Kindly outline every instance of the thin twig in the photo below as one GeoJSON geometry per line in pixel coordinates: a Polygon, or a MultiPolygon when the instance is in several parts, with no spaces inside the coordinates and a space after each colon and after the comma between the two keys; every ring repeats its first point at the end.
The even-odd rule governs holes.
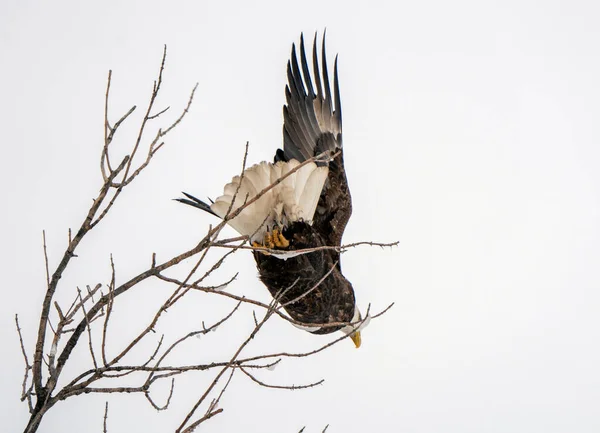
{"type": "Polygon", "coordinates": [[[173,395],[175,383],[175,379],[173,378],[172,377],[171,384],[169,394],[165,403],[163,406],[158,406],[153,400],[150,395],[149,389],[145,391],[144,395],[149,402],[152,406],[152,407],[158,411],[166,410],[169,406],[171,399],[173,395]]]}
{"type": "Polygon", "coordinates": [[[222,397],[229,385],[234,375],[236,370],[231,368],[231,372],[227,381],[217,397],[217,398],[212,401],[211,404],[207,410],[206,414],[207,413],[211,412],[218,408],[218,405],[222,397]]]}
{"type": "Polygon", "coordinates": [[[206,421],[214,416],[223,412],[223,408],[220,408],[214,411],[213,411],[206,414],[201,418],[190,425],[183,433],[190,433],[194,431],[197,426],[206,421]]]}
{"type": "Polygon", "coordinates": [[[267,388],[280,389],[294,390],[310,388],[317,386],[323,383],[324,379],[318,381],[313,383],[302,385],[276,385],[268,384],[258,379],[253,375],[247,371],[244,367],[238,368],[248,377],[254,382],[262,386],[267,388]]]}
{"type": "Polygon", "coordinates": [[[103,421],[103,433],[107,433],[107,428],[108,410],[108,401],[105,402],[105,407],[103,421]]]}
{"type": "MultiPolygon", "coordinates": [[[[81,307],[81,303],[78,294],[74,299],[70,307],[65,316],[65,321],[64,326],[72,322],[76,313],[78,312],[81,307]]],[[[99,291],[103,284],[99,283],[91,290],[88,289],[88,293],[83,297],[83,302],[84,304],[91,300],[93,301],[93,296],[99,291]]],[[[90,318],[91,321],[94,318],[90,318]]]]}
{"type": "Polygon", "coordinates": [[[111,279],[108,288],[108,293],[109,297],[106,306],[106,312],[103,325],[101,347],[101,353],[103,365],[108,365],[106,354],[106,344],[108,323],[111,315],[114,299],[114,290],[116,278],[116,273],[113,258],[111,253],[110,257],[111,271],[111,279]]]}
{"type": "Polygon", "coordinates": [[[49,290],[50,284],[49,262],[48,260],[46,240],[45,230],[42,231],[43,235],[43,246],[44,258],[46,277],[47,287],[49,290]]]}
{"type": "Polygon", "coordinates": [[[371,315],[371,319],[374,319],[379,317],[383,315],[384,314],[395,305],[395,302],[390,303],[385,309],[378,313],[372,316],[371,315]]]}
{"type": "Polygon", "coordinates": [[[231,242],[237,239],[235,238],[219,241],[211,243],[211,246],[223,248],[230,248],[251,250],[264,252],[272,254],[277,254],[284,255],[288,252],[292,252],[295,256],[325,250],[333,250],[342,253],[348,249],[363,245],[383,247],[393,247],[398,245],[399,241],[388,243],[383,243],[368,241],[364,241],[356,242],[339,246],[320,246],[316,247],[293,250],[286,249],[286,250],[275,249],[263,247],[230,245],[231,242]]]}
{"type": "MultiPolygon", "coordinates": [[[[300,295],[284,303],[281,307],[285,307],[299,301],[305,297],[317,288],[336,268],[339,262],[337,260],[331,267],[328,272],[323,275],[312,287],[300,295]]],[[[289,288],[293,287],[298,280],[296,280],[289,288]]],[[[282,299],[285,293],[283,293],[279,299],[282,299]]]]}
{"type": "Polygon", "coordinates": [[[170,108],[170,106],[167,106],[166,108],[160,111],[156,114],[154,115],[148,116],[148,120],[153,120],[157,118],[161,115],[168,111],[170,108]]]}
{"type": "Polygon", "coordinates": [[[81,307],[85,318],[86,318],[87,322],[87,327],[89,343],[89,349],[93,363],[95,369],[99,368],[98,367],[95,356],[93,347],[91,331],[91,322],[88,318],[87,311],[86,313],[84,302],[79,288],[78,286],[77,291],[79,296],[80,302],[81,307]]]}
{"type": "Polygon", "coordinates": [[[33,411],[33,407],[31,397],[31,392],[32,390],[31,385],[27,390],[27,384],[28,380],[29,372],[32,368],[29,362],[27,354],[25,349],[21,330],[18,319],[18,314],[15,314],[15,321],[19,339],[21,349],[25,364],[25,370],[22,384],[22,388],[21,401],[27,400],[30,413],[33,411]]]}
{"type": "Polygon", "coordinates": [[[110,91],[110,87],[112,79],[112,70],[109,70],[108,75],[107,82],[107,86],[105,95],[104,118],[104,143],[103,150],[101,156],[100,166],[103,179],[106,183],[107,177],[104,165],[105,159],[109,171],[113,171],[110,162],[108,150],[108,146],[110,142],[108,136],[108,132],[110,128],[108,117],[108,104],[110,91]]]}

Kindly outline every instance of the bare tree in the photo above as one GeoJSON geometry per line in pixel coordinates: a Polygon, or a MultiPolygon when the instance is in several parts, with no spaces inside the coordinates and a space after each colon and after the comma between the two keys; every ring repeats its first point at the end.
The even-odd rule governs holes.
{"type": "MultiPolygon", "coordinates": [[[[149,101],[129,153],[117,161],[111,146],[121,127],[137,108],[132,107],[113,124],[109,120],[109,104],[112,73],[108,74],[105,99],[104,142],[100,157],[100,168],[103,181],[100,189],[78,230],[73,235],[69,229],[67,247],[55,269],[51,272],[47,255],[45,231],[43,237],[46,277],[46,285],[35,346],[32,352],[27,351],[17,314],[15,320],[25,365],[21,399],[29,405],[30,418],[24,432],[35,432],[48,411],[60,401],[83,394],[137,393],[143,395],[156,410],[168,409],[175,387],[175,378],[190,372],[216,370],[215,377],[191,405],[190,409],[178,426],[174,426],[175,432],[191,432],[202,423],[222,412],[219,402],[237,372],[260,386],[272,388],[298,389],[316,386],[324,380],[298,385],[269,384],[257,378],[254,372],[260,369],[270,369],[287,358],[307,357],[331,347],[347,336],[342,336],[309,352],[297,353],[277,352],[247,357],[241,356],[244,350],[268,320],[275,316],[296,323],[283,312],[277,298],[268,304],[232,293],[228,288],[237,274],[217,285],[206,285],[207,279],[233,254],[242,249],[253,249],[245,237],[219,239],[224,225],[269,190],[303,165],[319,158],[312,158],[269,186],[239,209],[230,211],[219,225],[208,228],[205,236],[191,248],[161,263],[152,255],[149,267],[122,281],[117,279],[114,261],[110,256],[111,273],[107,283],[74,290],[70,305],[61,305],[56,299],[57,290],[69,290],[59,283],[67,267],[73,267],[77,249],[86,236],[101,223],[117,202],[123,190],[139,177],[165,143],[164,139],[185,117],[193,101],[197,84],[193,89],[184,108],[172,123],[157,129],[154,125],[169,108],[156,109],[156,101],[162,86],[166,54],[165,46],[157,78],[154,82],[149,101]],[[184,330],[179,336],[159,337],[151,354],[144,361],[132,364],[125,361],[127,355],[144,340],[153,335],[161,316],[194,290],[229,299],[232,305],[216,322],[198,329],[184,330]],[[169,364],[166,359],[187,340],[215,330],[239,311],[242,304],[249,304],[263,312],[258,315],[254,314],[254,326],[229,357],[203,364],[169,364]],[[133,291],[149,278],[161,281],[170,290],[163,303],[141,327],[141,331],[118,351],[110,347],[109,325],[115,304],[124,293],[133,291]],[[166,401],[159,405],[152,396],[152,386],[159,381],[170,381],[170,391],[166,401]],[[89,366],[74,365],[71,356],[75,348],[87,345],[90,356],[89,366]],[[183,262],[191,259],[194,264],[182,279],[166,275],[165,271],[174,269],[183,262]],[[222,248],[222,254],[215,261],[207,260],[208,250],[222,248]],[[70,363],[72,369],[80,368],[69,382],[62,373],[70,363]],[[155,127],[150,139],[143,138],[155,127]]],[[[335,248],[342,250],[361,244],[388,246],[397,244],[363,242],[335,248]]],[[[103,431],[107,432],[108,401],[105,406],[103,431]]],[[[375,318],[386,312],[391,306],[378,313],[366,317],[375,318]]],[[[247,147],[242,167],[242,174],[246,164],[247,147]]],[[[337,326],[342,324],[318,325],[337,326]]]]}

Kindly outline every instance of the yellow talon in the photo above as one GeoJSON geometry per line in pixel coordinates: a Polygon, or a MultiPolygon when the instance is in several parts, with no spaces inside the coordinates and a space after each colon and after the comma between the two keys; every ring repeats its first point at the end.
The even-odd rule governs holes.
{"type": "Polygon", "coordinates": [[[276,246],[280,248],[286,248],[289,246],[289,242],[283,235],[279,230],[278,228],[274,228],[272,234],[273,240],[276,246]]]}
{"type": "Polygon", "coordinates": [[[278,227],[273,227],[273,229],[271,233],[271,238],[275,246],[279,246],[279,235],[280,233],[278,227]]]}
{"type": "MultiPolygon", "coordinates": [[[[282,248],[287,248],[290,244],[288,240],[284,237],[282,233],[278,227],[274,227],[272,231],[265,233],[263,242],[262,244],[255,241],[252,242],[252,246],[256,248],[261,248],[274,249],[275,247],[282,248]]],[[[260,251],[265,254],[270,254],[265,251],[260,251]]]]}
{"type": "MultiPolygon", "coordinates": [[[[255,248],[259,248],[263,249],[264,248],[268,248],[268,247],[253,240],[252,245],[255,248]]],[[[265,255],[269,255],[271,254],[267,251],[261,250],[259,252],[265,255]]]]}
{"type": "Polygon", "coordinates": [[[264,247],[271,249],[274,248],[275,245],[273,241],[273,237],[271,233],[267,232],[264,237],[264,247]]]}

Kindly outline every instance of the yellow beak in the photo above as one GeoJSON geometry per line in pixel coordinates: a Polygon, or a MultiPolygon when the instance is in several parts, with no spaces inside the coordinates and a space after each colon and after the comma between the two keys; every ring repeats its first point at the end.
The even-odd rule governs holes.
{"type": "Polygon", "coordinates": [[[358,348],[361,346],[361,335],[360,331],[355,331],[350,337],[354,343],[357,349],[358,348]]]}

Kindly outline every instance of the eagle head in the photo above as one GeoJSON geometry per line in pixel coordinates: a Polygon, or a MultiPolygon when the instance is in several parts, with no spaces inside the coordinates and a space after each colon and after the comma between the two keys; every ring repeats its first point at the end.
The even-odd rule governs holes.
{"type": "Polygon", "coordinates": [[[350,337],[354,343],[356,348],[359,348],[361,345],[361,330],[366,326],[367,326],[371,318],[368,315],[364,320],[358,306],[355,305],[353,317],[350,324],[346,325],[340,330],[350,337]]]}

